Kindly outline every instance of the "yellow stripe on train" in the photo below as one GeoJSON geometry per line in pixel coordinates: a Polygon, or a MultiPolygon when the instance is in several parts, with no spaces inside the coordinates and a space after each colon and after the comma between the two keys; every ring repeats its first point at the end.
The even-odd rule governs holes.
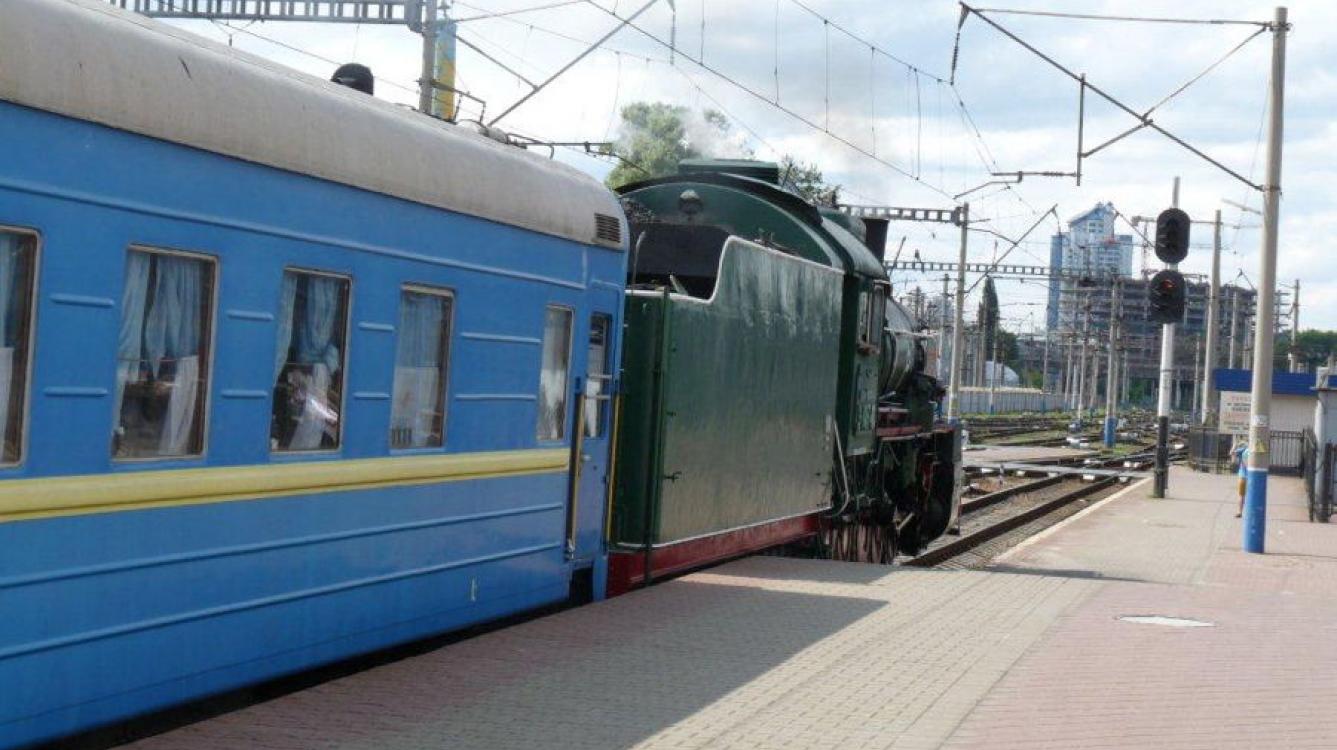
{"type": "Polygon", "coordinates": [[[37,518],[289,496],[559,472],[568,469],[569,450],[558,448],[328,461],[54,477],[0,481],[0,522],[37,518]]]}

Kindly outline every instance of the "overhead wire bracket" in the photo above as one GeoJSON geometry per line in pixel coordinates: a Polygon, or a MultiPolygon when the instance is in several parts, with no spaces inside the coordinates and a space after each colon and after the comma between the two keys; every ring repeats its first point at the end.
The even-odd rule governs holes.
{"type": "MultiPolygon", "coordinates": [[[[994,29],[1081,85],[1084,91],[1088,89],[1139,122],[1139,126],[1094,149],[1090,153],[1101,150],[1112,143],[1144,127],[1154,130],[1181,147],[1254,189],[1262,191],[1262,187],[1202,151],[1178,136],[1157,124],[1145,113],[1139,113],[1098,86],[1085,80],[1084,76],[1075,73],[998,23],[985,15],[986,9],[977,9],[963,2],[959,3],[965,11],[974,15],[994,29]]],[[[1183,90],[1215,67],[1218,61],[1178,90],[1183,90]]],[[[1109,20],[1153,20],[1157,19],[1110,18],[1109,20]]],[[[987,12],[1012,12],[998,9],[987,9],[987,12]]],[[[1072,15],[1068,14],[1044,14],[1036,12],[1032,15],[1072,15]]],[[[1244,45],[1240,44],[1229,53],[1227,57],[1244,45]]],[[[1247,38],[1244,43],[1255,37],[1256,33],[1247,38]]],[[[1271,24],[1263,24],[1265,31],[1271,24]]],[[[1236,22],[1250,24],[1254,22],[1236,22]]]]}

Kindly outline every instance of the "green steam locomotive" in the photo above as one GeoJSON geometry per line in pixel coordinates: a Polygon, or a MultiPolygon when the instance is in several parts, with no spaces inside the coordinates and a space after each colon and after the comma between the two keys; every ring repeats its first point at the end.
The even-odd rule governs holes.
{"type": "Polygon", "coordinates": [[[779,546],[837,559],[890,563],[899,552],[912,554],[954,525],[959,506],[960,448],[957,431],[935,419],[944,390],[925,371],[926,349],[907,312],[893,300],[883,261],[887,224],[814,205],[782,186],[778,165],[761,161],[683,161],[676,175],[630,184],[619,190],[631,233],[620,409],[608,533],[611,594],[714,561],[779,546]]]}

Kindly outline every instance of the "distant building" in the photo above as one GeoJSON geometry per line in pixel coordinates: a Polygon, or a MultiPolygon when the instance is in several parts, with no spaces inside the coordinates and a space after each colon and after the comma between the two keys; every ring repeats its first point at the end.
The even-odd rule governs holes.
{"type": "MultiPolygon", "coordinates": [[[[1116,234],[1114,225],[1116,213],[1112,203],[1097,203],[1093,208],[1070,219],[1068,223],[1068,231],[1055,234],[1051,237],[1050,269],[1056,272],[1060,271],[1097,277],[1121,276],[1128,277],[1132,276],[1133,235],[1116,234]]],[[[1065,281],[1050,285],[1047,309],[1047,322],[1050,329],[1055,329],[1060,325],[1065,309],[1072,306],[1071,293],[1076,286],[1075,282],[1065,281]]]]}

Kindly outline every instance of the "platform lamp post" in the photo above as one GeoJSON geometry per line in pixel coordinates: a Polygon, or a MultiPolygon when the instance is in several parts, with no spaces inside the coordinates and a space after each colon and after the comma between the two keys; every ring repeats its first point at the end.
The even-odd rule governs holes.
{"type": "Polygon", "coordinates": [[[1287,8],[1277,6],[1271,30],[1273,38],[1269,94],[1266,181],[1263,186],[1263,218],[1253,362],[1247,470],[1247,483],[1243,530],[1243,546],[1246,552],[1263,553],[1266,527],[1267,481],[1270,459],[1270,423],[1275,317],[1274,305],[1281,181],[1286,34],[1287,30],[1287,8]]]}

